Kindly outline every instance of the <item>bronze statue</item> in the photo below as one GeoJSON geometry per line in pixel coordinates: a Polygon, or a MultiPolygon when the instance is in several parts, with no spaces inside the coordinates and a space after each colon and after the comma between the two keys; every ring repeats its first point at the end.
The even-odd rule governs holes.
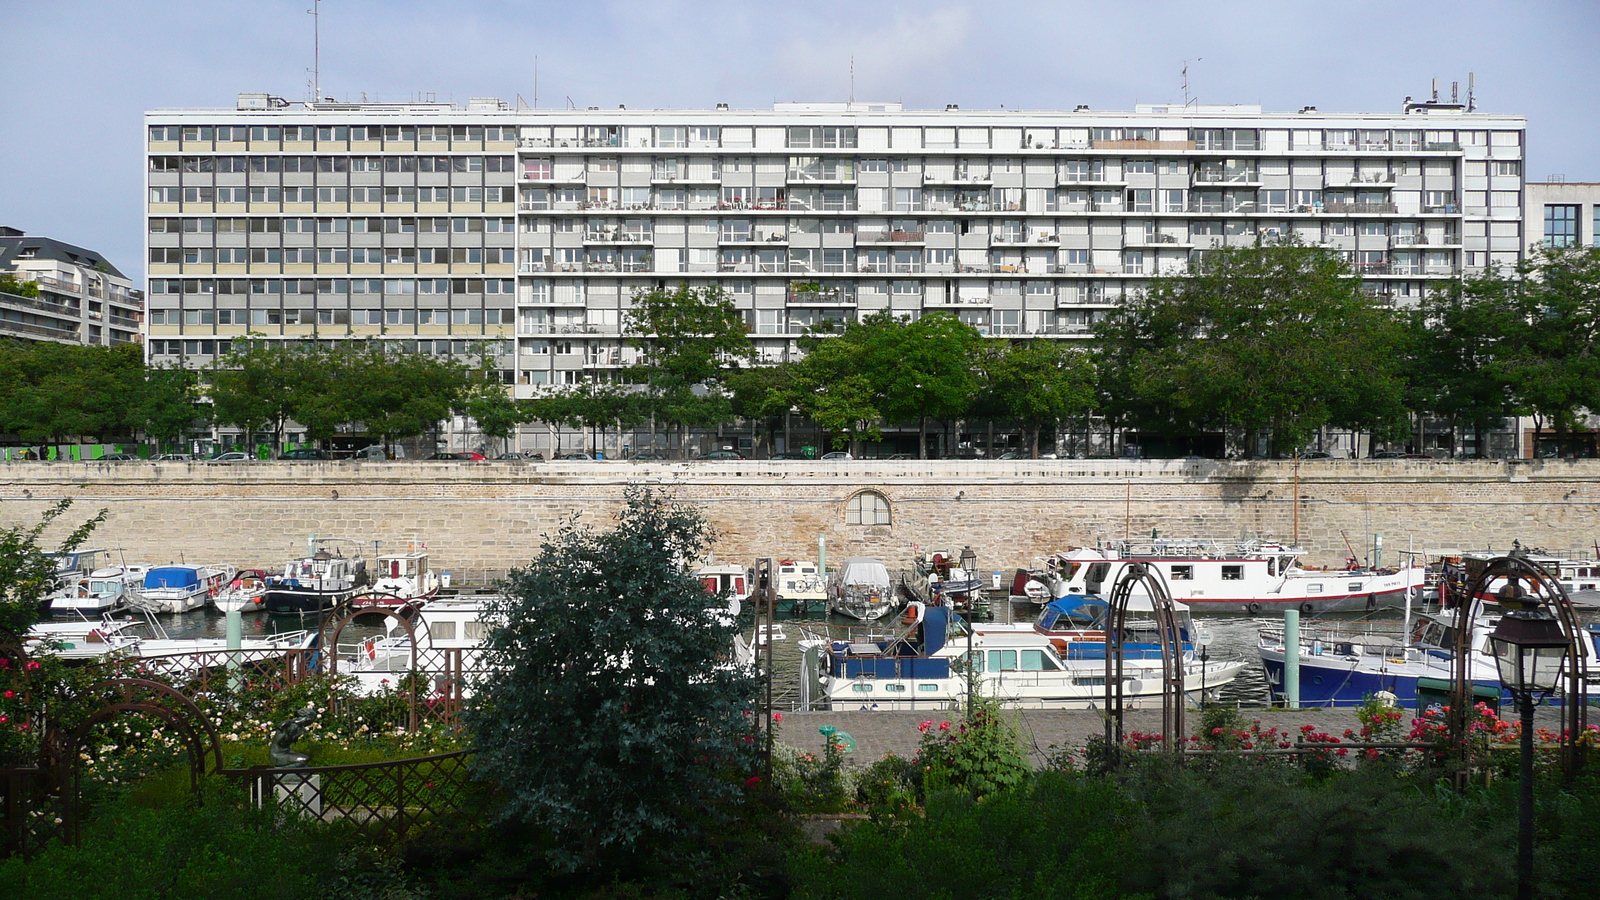
{"type": "Polygon", "coordinates": [[[304,735],[308,725],[316,719],[317,712],[314,706],[309,705],[278,727],[270,743],[268,751],[269,759],[273,766],[280,768],[305,767],[309,758],[306,754],[293,750],[291,745],[304,735]]]}

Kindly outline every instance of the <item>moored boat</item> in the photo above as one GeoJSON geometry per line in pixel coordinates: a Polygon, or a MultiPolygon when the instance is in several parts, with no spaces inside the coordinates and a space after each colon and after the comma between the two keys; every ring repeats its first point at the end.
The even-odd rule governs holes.
{"type": "Polygon", "coordinates": [[[120,610],[127,605],[130,587],[140,586],[148,566],[111,566],[93,571],[51,595],[49,599],[49,612],[56,616],[96,616],[120,610]]]}
{"type": "Polygon", "coordinates": [[[331,551],[325,546],[318,546],[313,555],[288,560],[282,575],[268,577],[264,605],[269,613],[311,613],[339,608],[349,602],[365,583],[366,575],[364,560],[357,554],[347,557],[337,551],[331,551]]]}
{"type": "Polygon", "coordinates": [[[354,595],[350,604],[357,609],[399,609],[408,605],[419,605],[434,600],[441,588],[440,579],[429,566],[429,557],[426,552],[409,551],[402,553],[377,555],[373,582],[354,595]]]}
{"type": "Polygon", "coordinates": [[[267,589],[265,572],[261,569],[250,568],[239,570],[228,586],[218,592],[213,601],[214,606],[221,612],[251,612],[265,610],[264,597],[267,589]]]}
{"type": "Polygon", "coordinates": [[[145,573],[141,586],[128,592],[128,605],[146,612],[165,613],[185,612],[201,608],[220,592],[234,574],[234,567],[224,565],[167,565],[152,567],[145,573]]]}
{"type": "Polygon", "coordinates": [[[1130,564],[1141,563],[1161,574],[1172,598],[1199,612],[1240,612],[1250,614],[1273,614],[1291,608],[1309,614],[1333,611],[1360,611],[1401,607],[1409,597],[1414,598],[1424,583],[1425,570],[1408,562],[1399,568],[1367,568],[1319,569],[1300,566],[1303,549],[1269,541],[1252,540],[1229,546],[1210,542],[1184,541],[1154,541],[1144,545],[1116,544],[1104,549],[1079,548],[1040,559],[1025,574],[1020,571],[1012,589],[1012,598],[1038,604],[1073,595],[1095,595],[1111,588],[1130,564]]]}
{"type": "MultiPolygon", "coordinates": [[[[948,608],[909,604],[905,620],[890,628],[810,633],[802,643],[801,705],[808,709],[816,702],[828,709],[934,709],[959,705],[971,690],[1018,708],[1092,708],[1102,704],[1105,690],[1105,624],[1108,605],[1099,597],[1076,597],[1050,602],[1033,623],[1010,625],[974,625],[948,608]]],[[[1127,630],[1123,635],[1124,696],[1131,707],[1159,703],[1163,684],[1161,650],[1148,600],[1130,599],[1127,630]]],[[[1185,691],[1196,699],[1230,683],[1246,665],[1245,660],[1196,655],[1196,631],[1187,608],[1177,604],[1185,691]]]]}
{"type": "Polygon", "coordinates": [[[816,563],[811,561],[785,559],[779,561],[777,568],[776,603],[777,611],[785,611],[799,614],[827,609],[828,595],[825,577],[816,563]]]}
{"type": "Polygon", "coordinates": [[[867,557],[853,557],[846,560],[841,568],[830,576],[828,582],[829,611],[862,621],[870,621],[883,617],[899,606],[887,567],[879,560],[867,557]]]}

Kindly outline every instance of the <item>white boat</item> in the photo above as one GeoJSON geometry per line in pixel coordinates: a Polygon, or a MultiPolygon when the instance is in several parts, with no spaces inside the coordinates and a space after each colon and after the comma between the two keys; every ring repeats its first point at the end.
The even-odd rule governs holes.
{"type": "Polygon", "coordinates": [[[95,570],[86,576],[77,578],[69,585],[51,596],[49,604],[50,614],[60,616],[97,616],[122,609],[127,604],[130,587],[140,587],[148,566],[111,566],[95,570]]]}
{"type": "Polygon", "coordinates": [[[964,556],[948,552],[923,552],[914,556],[912,567],[902,571],[901,582],[912,598],[928,604],[949,606],[960,612],[981,613],[980,617],[988,616],[988,603],[984,594],[985,584],[976,569],[975,561],[969,548],[964,556]],[[970,567],[963,563],[963,558],[971,563],[970,567]]]}
{"type": "Polygon", "coordinates": [[[803,560],[780,560],[777,567],[776,604],[777,610],[803,613],[813,610],[820,611],[826,608],[828,600],[826,579],[815,562],[803,560]]]}
{"type": "MultiPolygon", "coordinates": [[[[908,606],[906,620],[890,628],[843,634],[815,633],[802,640],[801,708],[901,710],[947,708],[964,703],[972,679],[971,689],[1015,708],[1077,709],[1102,707],[1105,689],[1105,620],[1108,604],[1097,596],[1062,599],[1047,605],[1034,623],[973,625],[946,607],[928,607],[916,601],[908,606]]],[[[1148,600],[1135,597],[1129,601],[1130,620],[1123,638],[1124,701],[1131,707],[1159,705],[1163,686],[1163,663],[1148,600]]],[[[1177,603],[1185,692],[1195,699],[1231,682],[1247,664],[1245,660],[1196,655],[1196,630],[1187,607],[1177,603]]]]}
{"type": "Polygon", "coordinates": [[[426,552],[409,551],[377,556],[371,584],[353,596],[351,603],[355,609],[398,609],[409,604],[421,604],[435,599],[441,588],[441,580],[429,566],[429,558],[426,552]]]}
{"type": "MultiPolygon", "coordinates": [[[[206,662],[195,658],[198,654],[216,654],[215,663],[221,665],[227,648],[226,638],[171,638],[153,617],[138,618],[106,616],[95,622],[48,622],[35,625],[25,636],[24,647],[29,654],[50,654],[67,660],[92,661],[120,658],[135,658],[155,661],[180,660],[186,665],[206,662]]],[[[239,652],[243,658],[253,661],[281,657],[291,650],[314,647],[319,636],[312,632],[300,630],[242,639],[239,652]]]]}
{"type": "Polygon", "coordinates": [[[214,605],[220,612],[256,612],[265,610],[264,597],[267,589],[265,572],[260,569],[240,569],[225,589],[220,590],[213,600],[214,605]]]}
{"type": "Polygon", "coordinates": [[[1012,600],[1042,604],[1065,597],[1098,595],[1108,592],[1131,563],[1141,563],[1159,572],[1172,598],[1199,612],[1241,612],[1251,614],[1279,614],[1287,607],[1309,614],[1332,611],[1398,608],[1422,588],[1426,570],[1409,562],[1395,569],[1316,569],[1299,566],[1302,549],[1278,543],[1252,540],[1229,546],[1197,541],[1156,541],[1143,545],[1117,544],[1105,549],[1079,548],[1035,560],[1032,569],[1018,573],[1012,588],[1012,600]]]}
{"type": "Polygon", "coordinates": [[[710,558],[694,572],[694,577],[702,582],[708,592],[714,596],[724,596],[742,602],[748,599],[752,590],[752,583],[749,570],[736,564],[717,564],[710,558]]]}
{"type": "Polygon", "coordinates": [[[110,552],[105,549],[88,549],[53,553],[49,554],[54,562],[55,573],[59,587],[66,587],[80,578],[88,575],[94,571],[112,566],[110,552]]]}
{"type": "Polygon", "coordinates": [[[867,557],[854,557],[846,560],[841,568],[830,576],[828,582],[829,607],[832,612],[862,621],[871,621],[882,617],[897,608],[899,604],[887,567],[879,560],[867,557]]]}
{"type": "Polygon", "coordinates": [[[224,565],[165,565],[151,568],[146,572],[141,586],[129,592],[128,605],[143,611],[161,613],[179,613],[201,608],[213,599],[233,577],[234,567],[224,565]]]}

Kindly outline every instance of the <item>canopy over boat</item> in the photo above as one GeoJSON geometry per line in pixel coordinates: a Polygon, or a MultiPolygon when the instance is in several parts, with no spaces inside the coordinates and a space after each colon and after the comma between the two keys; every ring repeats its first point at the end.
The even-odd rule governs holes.
{"type": "Polygon", "coordinates": [[[184,566],[154,567],[146,574],[143,585],[146,590],[161,589],[181,589],[198,587],[200,581],[197,568],[184,566]]]}

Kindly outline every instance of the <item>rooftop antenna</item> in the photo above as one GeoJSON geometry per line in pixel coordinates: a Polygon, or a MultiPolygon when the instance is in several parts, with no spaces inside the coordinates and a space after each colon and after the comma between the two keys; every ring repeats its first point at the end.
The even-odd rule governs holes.
{"type": "Polygon", "coordinates": [[[538,106],[538,57],[534,54],[533,91],[533,105],[536,110],[538,106]]]}
{"type": "Polygon", "coordinates": [[[1438,80],[1436,76],[1431,79],[1431,102],[1436,103],[1438,102],[1438,80]]]}
{"type": "Polygon", "coordinates": [[[852,105],[854,101],[854,89],[855,85],[854,66],[854,56],[852,53],[850,57],[849,74],[850,82],[849,101],[852,105]]]}
{"type": "Polygon", "coordinates": [[[1467,95],[1467,112],[1475,112],[1475,72],[1469,72],[1467,95]]]}
{"type": "Polygon", "coordinates": [[[312,102],[321,102],[320,81],[320,0],[313,0],[313,8],[306,11],[314,18],[314,64],[312,70],[312,102]]]}
{"type": "MultiPolygon", "coordinates": [[[[1189,61],[1184,59],[1181,71],[1182,83],[1182,89],[1184,97],[1184,105],[1187,109],[1191,104],[1191,95],[1190,84],[1188,76],[1189,61]]],[[[1203,60],[1203,57],[1198,57],[1193,61],[1198,62],[1203,60]]]]}

